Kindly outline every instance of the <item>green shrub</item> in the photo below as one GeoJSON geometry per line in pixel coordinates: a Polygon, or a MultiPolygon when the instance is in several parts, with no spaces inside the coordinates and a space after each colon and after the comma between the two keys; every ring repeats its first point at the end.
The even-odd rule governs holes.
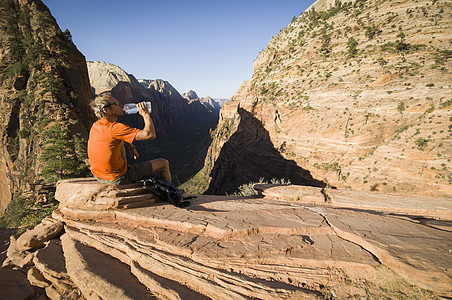
{"type": "Polygon", "coordinates": [[[452,98],[445,101],[446,102],[441,102],[440,104],[440,108],[444,108],[452,105],[452,98]]]}
{"type": "Polygon", "coordinates": [[[435,109],[435,107],[433,106],[429,107],[424,113],[424,114],[428,114],[434,111],[435,109]]]}
{"type": "Polygon", "coordinates": [[[397,110],[400,112],[398,113],[403,113],[403,112],[405,109],[405,105],[403,101],[400,101],[398,105],[397,110]]]}
{"type": "Polygon", "coordinates": [[[411,126],[408,125],[406,125],[394,131],[397,133],[398,134],[399,134],[405,131],[411,126]]]}
{"type": "Polygon", "coordinates": [[[406,43],[402,41],[397,41],[395,45],[396,50],[399,51],[406,51],[410,50],[411,45],[408,43],[406,43]]]}
{"type": "MultiPolygon", "coordinates": [[[[14,194],[12,199],[7,208],[6,212],[0,220],[0,228],[22,228],[22,230],[32,227],[40,223],[42,219],[51,214],[53,210],[57,208],[58,204],[51,204],[45,207],[40,204],[34,205],[36,199],[30,198],[26,198],[22,195],[14,194]]],[[[49,198],[50,202],[52,202],[54,195],[50,193],[49,198]]]]}
{"type": "Polygon", "coordinates": [[[452,50],[438,50],[435,54],[435,63],[442,65],[449,59],[452,58],[452,50]]]}
{"type": "Polygon", "coordinates": [[[250,183],[242,185],[241,185],[236,192],[231,195],[234,196],[242,196],[244,197],[249,196],[253,196],[258,195],[258,193],[254,188],[254,184],[256,183],[250,183]]]}
{"type": "Polygon", "coordinates": [[[370,40],[377,36],[378,35],[383,31],[381,30],[380,30],[378,26],[374,25],[370,26],[368,26],[366,27],[365,36],[370,40]]]}
{"type": "Polygon", "coordinates": [[[377,59],[377,63],[382,66],[386,65],[389,63],[383,58],[381,57],[377,59]]]}
{"type": "Polygon", "coordinates": [[[418,149],[423,150],[427,147],[428,143],[431,140],[423,138],[420,138],[416,140],[415,143],[417,145],[418,149]]]}
{"type": "Polygon", "coordinates": [[[358,42],[352,37],[351,36],[348,40],[347,45],[348,53],[348,57],[353,58],[351,57],[355,57],[358,51],[357,48],[358,42]]]}
{"type": "MultiPolygon", "coordinates": [[[[241,197],[254,196],[258,195],[259,193],[254,189],[254,185],[257,184],[268,184],[268,182],[263,178],[259,178],[261,179],[257,182],[251,182],[240,186],[237,191],[232,194],[231,196],[241,197]]],[[[287,180],[283,178],[281,179],[272,178],[270,181],[271,184],[280,185],[289,185],[291,184],[290,180],[287,180]]]]}

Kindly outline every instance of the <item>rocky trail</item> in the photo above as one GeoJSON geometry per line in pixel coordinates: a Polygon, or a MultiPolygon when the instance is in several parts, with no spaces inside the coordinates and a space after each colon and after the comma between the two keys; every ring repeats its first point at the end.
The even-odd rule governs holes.
{"type": "Polygon", "coordinates": [[[452,208],[449,198],[388,194],[327,189],[290,185],[255,185],[261,197],[240,197],[199,195],[188,208],[181,209],[155,199],[139,184],[121,188],[99,184],[89,178],[59,181],[56,196],[61,205],[55,212],[32,230],[11,237],[6,259],[0,271],[2,290],[29,297],[45,297],[42,288],[50,299],[210,299],[310,299],[359,297],[376,298],[403,298],[434,299],[452,296],[451,270],[452,264],[452,208]],[[16,280],[16,286],[4,278],[12,278],[11,272],[24,275],[22,282],[16,280]]]}

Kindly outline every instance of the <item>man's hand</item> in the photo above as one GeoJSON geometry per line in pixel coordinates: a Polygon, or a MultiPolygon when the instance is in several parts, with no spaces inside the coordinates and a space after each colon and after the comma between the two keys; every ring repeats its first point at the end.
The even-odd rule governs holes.
{"type": "Polygon", "coordinates": [[[147,107],[146,102],[141,102],[137,104],[138,113],[144,118],[145,116],[150,115],[149,111],[147,107]]]}
{"type": "Polygon", "coordinates": [[[145,102],[141,102],[137,104],[137,106],[139,114],[143,117],[144,123],[144,128],[137,133],[134,140],[139,141],[148,140],[152,140],[156,138],[156,135],[154,125],[152,121],[150,113],[147,106],[145,102]]]}
{"type": "Polygon", "coordinates": [[[139,156],[139,155],[134,145],[130,143],[124,142],[127,147],[129,150],[131,156],[136,160],[139,156]]]}
{"type": "Polygon", "coordinates": [[[135,147],[133,148],[128,149],[130,150],[130,155],[136,160],[139,156],[139,155],[135,147]]]}

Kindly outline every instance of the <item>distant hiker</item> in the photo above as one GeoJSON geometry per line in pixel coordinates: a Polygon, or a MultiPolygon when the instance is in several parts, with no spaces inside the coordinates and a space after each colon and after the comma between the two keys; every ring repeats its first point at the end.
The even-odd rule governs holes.
{"type": "Polygon", "coordinates": [[[103,93],[95,98],[91,104],[91,106],[99,120],[95,122],[91,128],[88,143],[88,155],[92,174],[94,175],[99,182],[110,184],[128,184],[139,181],[156,173],[164,180],[171,182],[171,176],[169,168],[169,163],[166,159],[160,158],[138,163],[128,165],[126,159],[124,144],[128,147],[132,156],[137,159],[139,155],[135,147],[132,143],[134,141],[151,140],[156,138],[155,128],[145,102],[137,103],[138,113],[144,118],[144,127],[142,130],[130,127],[124,124],[117,122],[117,118],[124,114],[123,109],[117,100],[108,93],[103,93]]]}

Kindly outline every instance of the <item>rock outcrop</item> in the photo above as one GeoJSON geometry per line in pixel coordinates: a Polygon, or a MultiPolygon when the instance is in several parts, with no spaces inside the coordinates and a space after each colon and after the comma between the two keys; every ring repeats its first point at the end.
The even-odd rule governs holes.
{"type": "Polygon", "coordinates": [[[318,1],[281,31],[258,56],[253,65],[254,72],[251,78],[243,83],[234,96],[222,108],[218,125],[203,168],[195,180],[200,182],[202,177],[208,182],[204,187],[207,193],[232,193],[241,185],[250,181],[258,182],[261,177],[270,180],[274,170],[284,178],[300,184],[312,185],[312,180],[302,180],[290,174],[294,167],[298,168],[297,174],[308,173],[316,180],[332,186],[360,190],[430,195],[452,195],[451,160],[452,154],[450,113],[452,106],[451,89],[452,51],[449,41],[452,30],[452,18],[450,6],[447,1],[368,1],[318,1]],[[257,166],[255,162],[260,156],[263,161],[257,166]],[[247,160],[256,156],[252,164],[247,160]]]}
{"type": "Polygon", "coordinates": [[[185,93],[181,95],[189,100],[193,100],[198,98],[198,96],[196,92],[192,90],[190,90],[186,93],[185,93]]]}
{"type": "Polygon", "coordinates": [[[221,109],[220,103],[219,103],[215,100],[209,96],[201,98],[197,95],[195,91],[191,90],[190,90],[186,93],[182,94],[182,97],[186,99],[191,103],[198,103],[203,106],[209,111],[215,114],[216,115],[218,114],[220,109],[221,109]]]}
{"type": "MultiPolygon", "coordinates": [[[[117,86],[120,82],[129,83],[131,88],[137,88],[134,86],[134,82],[130,75],[118,66],[111,64],[103,62],[95,61],[87,61],[88,70],[89,74],[90,84],[93,90],[93,94],[100,94],[104,92],[110,91],[117,86]]],[[[127,98],[121,100],[135,100],[132,98],[127,98]]],[[[145,95],[143,92],[143,96],[145,95]]]]}
{"type": "MultiPolygon", "coordinates": [[[[52,144],[42,137],[54,128],[65,134],[65,139],[73,153],[66,153],[72,159],[84,164],[81,152],[74,151],[76,140],[87,140],[88,131],[94,116],[88,105],[91,95],[85,58],[71,41],[70,33],[61,31],[45,5],[39,0],[6,0],[1,2],[0,9],[0,147],[0,215],[4,214],[13,194],[20,192],[23,196],[34,189],[32,185],[43,181],[48,183],[53,181],[40,175],[45,165],[41,157],[43,150],[52,144]]],[[[66,174],[79,172],[76,170],[63,170],[66,174]]]]}
{"type": "MultiPolygon", "coordinates": [[[[12,239],[5,266],[20,265],[12,259],[19,254],[33,257],[27,268],[29,282],[35,286],[43,288],[51,299],[111,298],[132,299],[245,299],[249,298],[272,299],[379,298],[421,298],[452,297],[450,250],[452,246],[452,207],[448,198],[345,191],[290,185],[255,185],[263,197],[237,197],[202,195],[193,200],[189,207],[181,209],[152,198],[140,184],[121,187],[100,184],[90,179],[73,179],[58,182],[57,195],[61,207],[52,214],[53,222],[64,224],[64,229],[56,238],[21,252],[16,249],[17,241],[43,235],[41,226],[12,239]],[[129,203],[137,206],[104,205],[107,203],[129,203]],[[145,195],[150,196],[146,204],[145,195]]],[[[13,285],[8,282],[1,281],[2,290],[8,292],[13,285]]],[[[10,271],[1,268],[0,276],[7,276],[10,271]]]]}

